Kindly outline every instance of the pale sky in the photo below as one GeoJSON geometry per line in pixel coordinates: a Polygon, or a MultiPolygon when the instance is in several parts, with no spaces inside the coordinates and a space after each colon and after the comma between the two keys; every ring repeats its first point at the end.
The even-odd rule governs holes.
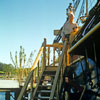
{"type": "Polygon", "coordinates": [[[34,57],[35,58],[39,50],[44,39],[45,38],[47,38],[47,43],[52,44],[54,39],[53,30],[56,29],[60,29],[63,25],[66,20],[66,9],[68,6],[71,1],[72,3],[72,0],[0,0],[0,62],[5,63],[12,63],[11,59],[10,58],[10,51],[12,52],[13,56],[15,55],[15,51],[19,51],[21,44],[24,48],[28,59],[30,52],[36,50],[34,57]]]}

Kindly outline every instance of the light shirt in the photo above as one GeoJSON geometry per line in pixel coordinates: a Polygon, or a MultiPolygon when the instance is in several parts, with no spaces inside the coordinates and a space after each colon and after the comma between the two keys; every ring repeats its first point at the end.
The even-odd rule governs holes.
{"type": "Polygon", "coordinates": [[[68,21],[67,20],[63,26],[63,28],[61,32],[61,36],[63,37],[67,34],[71,34],[73,31],[75,27],[77,27],[76,23],[71,23],[68,21]]]}

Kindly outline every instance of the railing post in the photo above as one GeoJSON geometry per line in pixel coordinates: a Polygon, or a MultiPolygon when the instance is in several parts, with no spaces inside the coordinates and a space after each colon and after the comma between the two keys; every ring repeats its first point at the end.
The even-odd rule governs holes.
{"type": "Polygon", "coordinates": [[[55,66],[55,46],[53,49],[53,66],[55,66]]]}
{"type": "Polygon", "coordinates": [[[60,56],[61,47],[59,47],[59,56],[58,60],[59,58],[58,62],[60,62],[60,60],[61,56],[60,58],[61,54],[60,56]]]}
{"type": "Polygon", "coordinates": [[[43,47],[44,45],[43,54],[43,70],[45,68],[46,64],[46,38],[44,38],[44,43],[43,47]]]}
{"type": "Polygon", "coordinates": [[[48,65],[49,67],[50,55],[50,47],[48,47],[48,65]]]}

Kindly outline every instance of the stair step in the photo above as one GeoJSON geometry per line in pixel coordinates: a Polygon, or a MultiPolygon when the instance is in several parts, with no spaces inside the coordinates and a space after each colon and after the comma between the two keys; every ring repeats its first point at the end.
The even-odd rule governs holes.
{"type": "Polygon", "coordinates": [[[45,70],[43,74],[44,75],[55,75],[56,73],[56,71],[49,71],[45,70]]]}
{"type": "Polygon", "coordinates": [[[41,96],[50,96],[51,90],[39,90],[38,92],[37,90],[37,95],[41,94],[39,95],[41,96]]]}
{"type": "Polygon", "coordinates": [[[46,70],[49,71],[56,71],[57,70],[57,66],[46,66],[46,70]]]}
{"type": "Polygon", "coordinates": [[[54,77],[56,76],[51,74],[46,74],[44,75],[43,73],[43,76],[47,76],[54,77]]]}
{"type": "Polygon", "coordinates": [[[39,87],[51,87],[51,84],[44,85],[43,83],[43,85],[39,85],[39,87]]]}
{"type": "Polygon", "coordinates": [[[53,85],[39,85],[38,89],[43,90],[50,90],[52,86],[53,85]]]}
{"type": "MultiPolygon", "coordinates": [[[[35,100],[49,100],[52,87],[53,82],[55,77],[57,67],[53,66],[55,67],[51,66],[48,66],[50,67],[46,66],[46,68],[41,77],[41,79],[38,86],[34,97],[32,98],[35,100]]],[[[56,97],[52,100],[57,100],[56,97]]]]}
{"type": "Polygon", "coordinates": [[[52,91],[50,90],[43,90],[39,91],[36,92],[38,92],[45,93],[43,92],[49,93],[52,91]]]}
{"type": "Polygon", "coordinates": [[[48,85],[46,86],[50,85],[49,86],[53,84],[53,80],[43,80],[43,78],[40,82],[40,85],[48,85]]]}
{"type": "MultiPolygon", "coordinates": [[[[35,97],[35,99],[33,100],[49,100],[50,96],[48,97],[49,96],[46,97],[42,96],[40,97],[35,97]]],[[[53,100],[57,100],[57,98],[55,96],[53,100]]]]}

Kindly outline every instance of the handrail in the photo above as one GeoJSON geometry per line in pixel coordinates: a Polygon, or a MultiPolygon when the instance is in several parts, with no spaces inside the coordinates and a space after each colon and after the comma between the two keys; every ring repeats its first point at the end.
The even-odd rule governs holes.
{"type": "Polygon", "coordinates": [[[34,70],[35,69],[38,62],[43,51],[43,48],[45,47],[42,46],[39,51],[35,60],[31,69],[32,70],[34,70]]]}
{"type": "Polygon", "coordinates": [[[45,43],[43,42],[41,47],[39,51],[35,60],[32,66],[31,70],[34,70],[35,69],[40,57],[43,52],[44,47],[45,43]]]}
{"type": "Polygon", "coordinates": [[[61,66],[62,68],[63,59],[65,52],[67,44],[67,41],[65,41],[63,47],[61,57],[61,59],[57,70],[54,81],[51,91],[50,97],[49,100],[53,100],[55,91],[56,90],[57,82],[59,77],[61,66]]]}
{"type": "Polygon", "coordinates": [[[42,45],[36,58],[33,65],[30,73],[29,74],[23,87],[21,90],[21,91],[17,99],[17,100],[21,100],[25,92],[30,81],[33,76],[34,69],[36,68],[36,64],[38,63],[39,59],[39,58],[41,55],[42,54],[45,43],[44,44],[45,40],[42,45]]]}
{"type": "Polygon", "coordinates": [[[43,66],[41,67],[43,67],[41,75],[39,80],[38,81],[37,85],[32,95],[33,95],[33,100],[34,98],[36,93],[41,79],[42,78],[43,70],[44,72],[46,62],[45,61],[45,53],[46,49],[45,51],[46,47],[45,49],[46,45],[46,39],[44,39],[43,47],[44,45],[43,54],[44,52],[43,56],[44,54],[43,62],[43,66]]]}
{"type": "Polygon", "coordinates": [[[28,76],[24,85],[17,99],[17,100],[21,100],[23,95],[24,95],[26,89],[28,85],[33,74],[33,71],[31,71],[28,76]]]}

